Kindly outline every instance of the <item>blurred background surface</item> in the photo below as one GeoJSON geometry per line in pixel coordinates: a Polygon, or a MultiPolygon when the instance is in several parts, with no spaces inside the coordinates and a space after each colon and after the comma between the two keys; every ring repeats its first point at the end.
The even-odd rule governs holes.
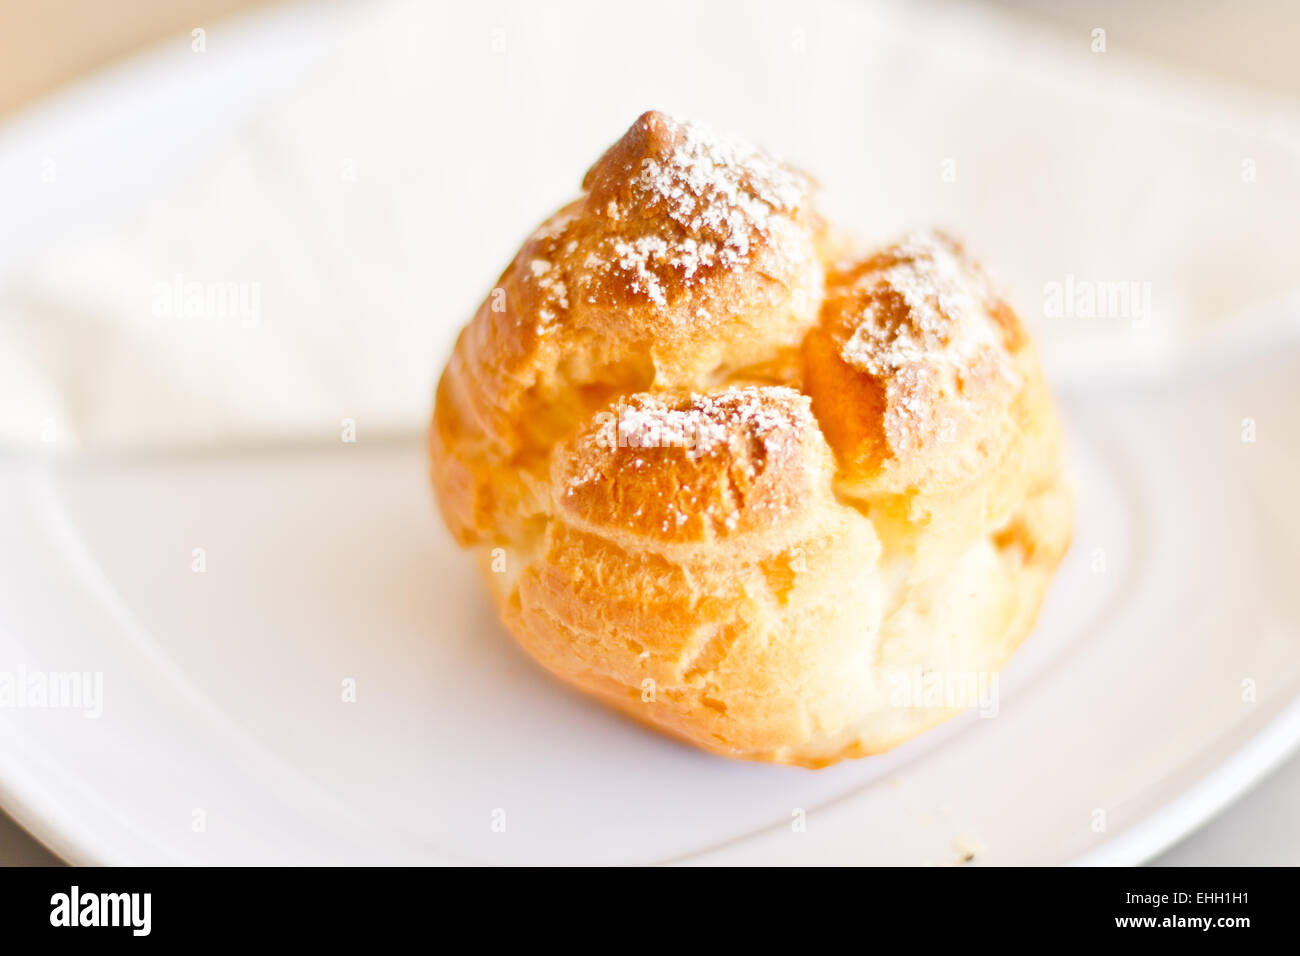
{"type": "MultiPolygon", "coordinates": [[[[993,4],[1069,31],[1105,26],[1115,47],[1223,82],[1292,97],[1300,95],[1300,59],[1294,55],[1300,32],[1300,6],[1285,0],[1143,0],[992,0],[993,4]]],[[[162,39],[255,8],[273,5],[269,0],[87,0],[1,0],[0,15],[0,116],[13,113],[37,98],[162,39]]]]}

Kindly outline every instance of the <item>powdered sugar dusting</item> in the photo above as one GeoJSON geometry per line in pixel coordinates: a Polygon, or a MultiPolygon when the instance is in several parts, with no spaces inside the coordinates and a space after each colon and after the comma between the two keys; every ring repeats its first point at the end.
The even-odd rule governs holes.
{"type": "Polygon", "coordinates": [[[1000,328],[993,315],[995,297],[981,271],[963,259],[959,247],[942,235],[918,232],[872,258],[880,267],[870,268],[855,280],[857,289],[866,292],[866,302],[852,318],[853,330],[840,349],[841,358],[849,365],[887,381],[888,406],[884,426],[891,445],[897,449],[914,449],[956,433],[957,415],[964,419],[979,415],[980,406],[974,396],[990,388],[1017,386],[1019,379],[1002,342],[1000,328]]]}
{"type": "MultiPolygon", "coordinates": [[[[648,122],[665,124],[673,146],[662,155],[644,157],[630,182],[630,201],[649,218],[662,217],[677,228],[664,228],[651,235],[610,239],[602,265],[619,269],[633,276],[632,287],[660,305],[666,304],[664,274],[671,270],[688,286],[707,268],[733,269],[749,262],[758,242],[782,252],[782,237],[790,234],[787,217],[798,208],[806,192],[805,180],[773,158],[741,140],[718,136],[705,128],[656,114],[648,122]]],[[[604,212],[615,223],[623,218],[624,211],[611,201],[604,212]]]]}
{"type": "Polygon", "coordinates": [[[675,244],[671,244],[659,235],[637,237],[633,241],[613,240],[613,251],[618,267],[634,276],[632,288],[647,295],[651,300],[660,305],[666,305],[667,300],[663,284],[654,267],[673,267],[689,283],[699,270],[725,260],[715,243],[709,241],[699,242],[690,236],[675,244]]]}
{"type": "Polygon", "coordinates": [[[722,137],[701,126],[664,117],[678,141],[667,157],[644,157],[633,185],[633,195],[648,207],[662,204],[667,216],[694,236],[702,236],[720,243],[723,264],[736,264],[749,254],[752,233],[767,234],[773,213],[794,211],[803,197],[804,185],[800,178],[769,156],[742,140],[722,137]]]}
{"type": "Polygon", "coordinates": [[[988,307],[992,295],[982,275],[962,261],[952,243],[931,233],[914,233],[888,251],[894,264],[865,274],[859,281],[870,289],[870,300],[858,318],[857,326],[840,351],[842,358],[849,364],[877,376],[894,376],[904,369],[927,363],[969,368],[985,353],[1002,354],[998,329],[988,307]]]}
{"type": "Polygon", "coordinates": [[[537,330],[540,334],[556,319],[556,310],[565,310],[569,308],[568,290],[558,268],[549,260],[534,258],[529,263],[529,273],[542,294],[542,301],[537,312],[539,323],[537,330]]]}
{"type": "MultiPolygon", "coordinates": [[[[759,441],[766,456],[774,454],[795,434],[813,426],[809,399],[794,389],[783,387],[732,387],[719,392],[675,397],[643,393],[621,401],[614,410],[597,417],[597,427],[585,436],[585,444],[624,456],[625,466],[637,469],[649,466],[640,449],[680,448],[689,461],[709,455],[734,453],[733,441],[759,441]]],[[[601,454],[570,476],[567,492],[606,478],[604,463],[609,461],[609,454],[601,454]]]]}

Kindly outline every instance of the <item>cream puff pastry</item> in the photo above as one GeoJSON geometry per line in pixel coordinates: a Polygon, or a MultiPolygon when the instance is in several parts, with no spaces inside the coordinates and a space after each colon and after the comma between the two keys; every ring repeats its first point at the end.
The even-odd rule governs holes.
{"type": "Polygon", "coordinates": [[[445,522],[459,543],[476,551],[504,622],[519,643],[551,673],[652,726],[722,755],[814,767],[889,749],[971,702],[913,693],[918,678],[995,674],[1030,630],[1052,573],[1069,543],[1072,502],[1061,470],[1061,432],[1032,346],[1015,314],[956,243],[942,234],[918,233],[886,247],[859,252],[831,231],[814,207],[808,177],[744,143],[652,111],[640,117],[585,175],[581,194],[531,235],[459,338],[439,384],[430,439],[433,484],[445,522]]]}

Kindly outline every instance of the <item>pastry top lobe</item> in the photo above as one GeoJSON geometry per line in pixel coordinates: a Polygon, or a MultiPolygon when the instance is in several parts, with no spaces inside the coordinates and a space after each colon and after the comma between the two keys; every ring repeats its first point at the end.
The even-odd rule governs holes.
{"type": "Polygon", "coordinates": [[[788,387],[731,387],[711,393],[642,393],[619,401],[611,411],[602,413],[553,459],[557,510],[570,524],[630,540],[645,548],[679,545],[711,546],[723,539],[769,533],[802,512],[810,499],[827,488],[831,459],[812,415],[808,398],[788,387]]]}

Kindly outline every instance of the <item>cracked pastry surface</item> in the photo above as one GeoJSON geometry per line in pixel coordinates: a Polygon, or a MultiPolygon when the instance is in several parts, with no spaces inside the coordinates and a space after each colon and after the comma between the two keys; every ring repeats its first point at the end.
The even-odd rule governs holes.
{"type": "Polygon", "coordinates": [[[959,703],[903,700],[899,687],[914,676],[995,673],[1031,628],[1050,576],[1068,545],[1072,504],[1061,471],[1061,435],[1034,351],[1018,320],[957,243],[942,234],[918,233],[880,250],[849,250],[814,209],[810,179],[744,143],[651,111],[639,118],[585,175],[582,194],[531,235],[461,335],[440,381],[429,436],[433,484],[444,519],[458,542],[477,551],[505,624],[523,647],[552,673],[656,728],[727,756],[818,766],[887,749],[953,714],[959,703]]]}

